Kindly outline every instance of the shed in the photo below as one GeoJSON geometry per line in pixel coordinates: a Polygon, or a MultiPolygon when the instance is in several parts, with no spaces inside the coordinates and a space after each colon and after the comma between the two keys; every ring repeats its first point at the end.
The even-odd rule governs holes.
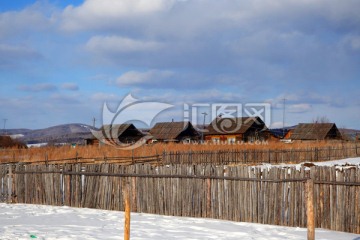
{"type": "Polygon", "coordinates": [[[329,139],[337,140],[341,140],[342,136],[335,123],[301,123],[296,126],[296,127],[291,135],[291,139],[294,140],[331,140],[329,139]]]}
{"type": "Polygon", "coordinates": [[[206,130],[205,136],[205,140],[210,140],[214,142],[226,141],[230,143],[233,143],[237,141],[247,141],[251,142],[259,140],[265,140],[268,134],[266,134],[267,128],[263,120],[259,117],[250,117],[228,118],[224,118],[218,117],[209,124],[206,130]]]}
{"type": "Polygon", "coordinates": [[[153,140],[161,141],[166,142],[171,142],[169,141],[177,142],[185,140],[198,140],[199,138],[199,132],[195,129],[191,123],[187,121],[188,122],[162,122],[156,123],[154,127],[150,129],[150,134],[153,138],[153,140]]]}

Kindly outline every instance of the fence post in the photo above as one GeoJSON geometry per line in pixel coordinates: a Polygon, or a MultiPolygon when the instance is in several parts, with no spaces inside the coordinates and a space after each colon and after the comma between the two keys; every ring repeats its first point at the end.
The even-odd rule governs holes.
{"type": "Polygon", "coordinates": [[[130,238],[130,213],[131,209],[130,202],[129,183],[126,179],[125,181],[126,181],[123,186],[123,194],[125,206],[125,213],[124,230],[124,240],[129,240],[130,238]]]}
{"type": "Polygon", "coordinates": [[[210,218],[211,216],[211,179],[209,178],[206,179],[207,191],[207,200],[206,207],[207,217],[210,218]]]}
{"type": "Polygon", "coordinates": [[[132,194],[132,206],[131,204],[133,212],[137,212],[137,201],[136,186],[136,182],[137,178],[136,177],[132,177],[132,192],[131,190],[132,194]]]}
{"type": "Polygon", "coordinates": [[[162,162],[164,165],[167,164],[165,158],[165,153],[166,155],[165,150],[163,150],[162,157],[162,162]]]}
{"type": "Polygon", "coordinates": [[[310,240],[315,240],[315,224],[314,205],[314,181],[312,178],[308,178],[306,182],[306,198],[307,205],[306,203],[307,219],[307,239],[310,240]]]}
{"type": "Polygon", "coordinates": [[[12,185],[13,181],[12,178],[13,180],[12,168],[12,164],[9,164],[8,177],[8,203],[12,203],[12,194],[13,190],[12,192],[13,188],[12,190],[13,187],[12,185]]]}

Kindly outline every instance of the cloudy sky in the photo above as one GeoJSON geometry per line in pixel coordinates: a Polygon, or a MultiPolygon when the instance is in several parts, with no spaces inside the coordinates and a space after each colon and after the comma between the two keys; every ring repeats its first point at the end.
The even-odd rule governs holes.
{"type": "Polygon", "coordinates": [[[176,105],[158,117],[162,120],[181,120],[183,115],[182,107],[184,103],[190,104],[237,103],[271,103],[271,122],[273,126],[282,126],[283,98],[286,98],[285,125],[293,125],[299,122],[310,122],[315,118],[325,116],[340,127],[360,128],[360,1],[356,0],[158,0],[49,0],[39,1],[23,0],[11,1],[1,1],[0,8],[0,112],[1,128],[6,117],[6,128],[42,128],[65,123],[83,123],[91,125],[93,116],[97,119],[97,126],[101,125],[103,105],[106,101],[114,112],[123,98],[129,93],[140,100],[166,103],[176,105]]]}

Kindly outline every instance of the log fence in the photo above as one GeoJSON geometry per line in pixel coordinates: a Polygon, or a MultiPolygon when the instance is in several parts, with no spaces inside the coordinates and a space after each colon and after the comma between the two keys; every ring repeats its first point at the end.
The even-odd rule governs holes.
{"type": "Polygon", "coordinates": [[[298,168],[289,166],[274,168],[248,166],[210,165],[177,165],[157,166],[146,164],[125,166],[117,164],[75,164],[32,165],[18,164],[0,164],[1,196],[1,202],[9,202],[95,208],[113,210],[125,210],[123,187],[125,183],[131,195],[130,199],[133,212],[140,212],[174,216],[198,217],[209,218],[297,227],[306,227],[310,219],[314,219],[313,226],[339,231],[360,233],[360,166],[330,167],[322,166],[302,167],[298,168]],[[310,213],[315,217],[310,217],[307,205],[309,201],[309,191],[313,193],[313,209],[310,213]],[[308,184],[310,179],[313,183],[309,190],[308,184]]]}

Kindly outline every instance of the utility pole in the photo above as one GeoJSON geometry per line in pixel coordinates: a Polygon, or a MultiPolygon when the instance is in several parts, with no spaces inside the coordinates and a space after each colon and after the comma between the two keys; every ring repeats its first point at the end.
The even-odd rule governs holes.
{"type": "Polygon", "coordinates": [[[95,128],[96,119],[97,118],[93,117],[93,127],[95,128]]]}
{"type": "Polygon", "coordinates": [[[283,130],[282,128],[283,132],[283,139],[285,136],[285,128],[284,130],[285,124],[285,104],[286,98],[283,98],[283,130]]]}
{"type": "Polygon", "coordinates": [[[202,138],[202,143],[204,141],[204,137],[205,125],[205,119],[208,114],[205,112],[201,113],[204,115],[203,125],[202,138]]]}
{"type": "Polygon", "coordinates": [[[3,127],[4,133],[5,136],[6,134],[6,121],[9,120],[5,118],[3,119],[4,123],[3,127]]]}

